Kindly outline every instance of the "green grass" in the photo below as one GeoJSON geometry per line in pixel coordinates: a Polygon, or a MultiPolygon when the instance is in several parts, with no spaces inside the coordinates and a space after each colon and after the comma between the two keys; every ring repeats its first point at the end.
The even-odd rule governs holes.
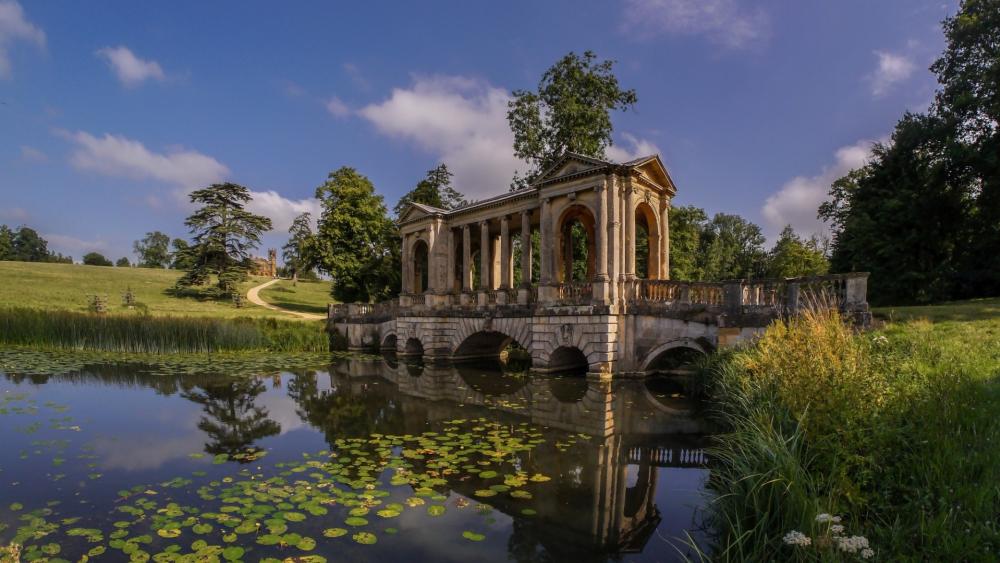
{"type": "Polygon", "coordinates": [[[259,295],[264,301],[283,308],[301,312],[319,314],[326,314],[328,304],[333,302],[330,292],[331,286],[330,282],[318,281],[305,281],[299,280],[294,286],[290,280],[280,280],[275,284],[260,291],[259,295]]]}
{"type": "MultiPolygon", "coordinates": [[[[0,261],[0,306],[18,306],[53,311],[87,311],[89,295],[106,295],[112,312],[126,314],[147,313],[154,316],[168,315],[225,318],[248,317],[265,317],[290,318],[287,315],[248,303],[237,309],[231,301],[201,300],[189,297],[174,297],[167,292],[181,275],[177,270],[105,267],[64,264],[33,263],[0,261]],[[122,296],[130,287],[137,299],[136,309],[128,309],[122,305],[122,296]]],[[[267,280],[261,278],[252,278],[241,286],[242,292],[267,280]]]]}
{"type": "Polygon", "coordinates": [[[924,307],[891,307],[893,320],[878,331],[857,334],[845,329],[838,318],[814,317],[772,327],[756,345],[714,356],[703,368],[714,417],[722,431],[716,440],[711,485],[718,495],[713,504],[713,522],[719,534],[712,558],[721,561],[789,560],[830,561],[858,559],[836,551],[829,523],[818,523],[815,516],[826,513],[842,516],[846,534],[866,536],[878,560],[905,561],[994,560],[1000,549],[1000,349],[1000,317],[996,298],[924,307]],[[810,547],[787,546],[781,538],[794,529],[814,538],[810,547]]]}

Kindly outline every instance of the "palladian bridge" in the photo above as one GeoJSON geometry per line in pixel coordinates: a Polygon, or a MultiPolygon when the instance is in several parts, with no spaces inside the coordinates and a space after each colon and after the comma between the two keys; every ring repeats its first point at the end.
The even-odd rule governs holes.
{"type": "Polygon", "coordinates": [[[527,188],[451,210],[412,203],[398,220],[402,242],[402,292],[399,298],[386,303],[330,305],[328,321],[332,340],[355,350],[396,350],[397,354],[439,361],[496,357],[512,344],[530,354],[533,370],[541,372],[581,369],[596,377],[644,375],[673,365],[678,355],[734,345],[761,332],[774,319],[794,314],[816,301],[838,306],[846,315],[867,318],[866,273],[855,273],[791,279],[732,280],[723,282],[680,282],[669,280],[670,239],[668,213],[676,188],[658,155],[619,164],[568,153],[527,188]]]}

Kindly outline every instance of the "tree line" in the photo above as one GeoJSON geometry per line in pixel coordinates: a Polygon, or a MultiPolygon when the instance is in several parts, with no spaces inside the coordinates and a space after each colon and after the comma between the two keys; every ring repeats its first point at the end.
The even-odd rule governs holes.
{"type": "Polygon", "coordinates": [[[920,303],[963,298],[1000,295],[1000,0],[963,0],[957,14],[943,21],[946,49],[930,68],[939,82],[933,104],[924,112],[907,112],[898,121],[888,142],[874,145],[869,163],[837,180],[830,189],[830,199],[819,208],[819,216],[829,221],[833,228],[831,267],[838,271],[864,270],[871,273],[869,284],[873,303],[920,303]]]}
{"type": "Polygon", "coordinates": [[[48,249],[48,243],[36,230],[23,225],[14,229],[0,223],[0,261],[44,262],[57,263],[72,263],[72,257],[53,252],[48,249]]]}

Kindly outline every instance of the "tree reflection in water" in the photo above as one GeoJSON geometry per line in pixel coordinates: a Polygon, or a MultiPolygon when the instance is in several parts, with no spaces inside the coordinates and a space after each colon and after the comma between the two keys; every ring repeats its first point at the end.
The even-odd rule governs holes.
{"type": "MultiPolygon", "coordinates": [[[[279,434],[281,430],[280,424],[270,419],[267,409],[255,404],[255,399],[267,389],[259,379],[233,379],[228,381],[206,384],[183,391],[181,397],[201,405],[204,414],[196,427],[206,433],[211,440],[205,444],[205,451],[213,455],[226,454],[233,456],[247,452],[256,441],[266,437],[279,434]]],[[[241,462],[250,461],[241,458],[241,462]]]]}

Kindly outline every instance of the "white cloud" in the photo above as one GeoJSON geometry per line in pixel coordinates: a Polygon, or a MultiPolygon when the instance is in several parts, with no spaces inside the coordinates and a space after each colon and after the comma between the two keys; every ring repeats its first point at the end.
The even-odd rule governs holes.
{"type": "Polygon", "coordinates": [[[335,117],[342,118],[349,116],[351,113],[351,109],[341,100],[337,96],[332,96],[325,104],[326,109],[335,117]]]}
{"type": "Polygon", "coordinates": [[[622,29],[623,33],[636,34],[641,37],[653,37],[664,33],[678,35],[702,35],[714,43],[732,48],[742,48],[765,39],[769,33],[769,19],[762,9],[747,9],[735,0],[626,0],[622,29]]]}
{"type": "Polygon", "coordinates": [[[506,192],[515,170],[523,170],[527,167],[513,155],[513,138],[506,119],[509,96],[506,90],[494,87],[480,80],[454,76],[416,77],[411,88],[396,88],[385,101],[362,108],[358,113],[386,135],[411,141],[446,164],[453,173],[456,188],[474,199],[506,192]]]}
{"type": "Polygon", "coordinates": [[[625,142],[607,148],[606,155],[609,160],[620,163],[626,162],[638,158],[661,153],[660,149],[650,141],[644,139],[640,139],[629,133],[623,133],[621,136],[625,142]],[[625,147],[626,142],[631,148],[625,147]]]}
{"type": "Polygon", "coordinates": [[[163,154],[148,150],[141,142],[118,135],[106,134],[101,138],[82,131],[72,132],[63,131],[59,134],[74,143],[76,147],[70,157],[71,164],[78,169],[91,171],[106,175],[139,179],[154,179],[185,189],[195,188],[220,181],[229,174],[229,169],[223,164],[211,157],[192,150],[176,149],[163,154]]]}
{"type": "MultiPolygon", "coordinates": [[[[818,207],[827,199],[831,184],[852,170],[863,166],[871,155],[872,141],[864,140],[836,150],[834,163],[823,168],[819,174],[810,177],[798,176],[788,181],[775,193],[768,197],[761,211],[772,233],[776,233],[786,225],[790,225],[800,234],[807,235],[826,232],[827,227],[817,216],[818,207]]],[[[877,142],[887,142],[884,138],[877,142]]]]}
{"type": "MultiPolygon", "coordinates": [[[[176,193],[180,201],[186,201],[186,195],[192,190],[222,181],[231,174],[229,168],[214,158],[192,150],[176,149],[163,153],[151,151],[141,142],[117,135],[106,134],[101,138],[82,131],[72,132],[63,132],[58,133],[76,145],[70,157],[71,164],[76,168],[109,176],[130,178],[140,180],[151,179],[171,185],[179,189],[176,193]]],[[[271,218],[276,231],[286,231],[296,215],[308,211],[318,218],[319,206],[315,199],[289,200],[273,190],[259,192],[251,191],[252,200],[248,205],[248,209],[271,218]]],[[[154,195],[147,195],[144,201],[152,207],[160,207],[160,200],[154,195]]]]}
{"type": "Polygon", "coordinates": [[[45,162],[49,159],[46,154],[40,150],[30,146],[24,145],[20,146],[21,158],[24,162],[39,163],[45,162]]]}
{"type": "Polygon", "coordinates": [[[321,213],[322,209],[318,201],[314,198],[309,198],[298,200],[292,200],[284,197],[272,190],[260,192],[252,192],[252,201],[247,205],[247,209],[255,213],[269,217],[272,221],[273,231],[279,233],[286,232],[296,217],[302,213],[311,212],[314,224],[321,213]]]}
{"type": "Polygon", "coordinates": [[[12,71],[12,66],[7,49],[9,45],[17,41],[23,41],[34,44],[40,48],[44,48],[46,41],[46,36],[43,30],[26,19],[23,9],[16,0],[0,0],[0,78],[10,78],[12,71]]]}
{"type": "Polygon", "coordinates": [[[72,255],[79,260],[83,254],[94,251],[106,251],[108,247],[107,243],[104,239],[86,240],[71,236],[54,233],[42,233],[41,235],[48,243],[49,250],[59,252],[68,255],[72,255]]]}
{"type": "Polygon", "coordinates": [[[140,59],[131,50],[124,46],[113,47],[106,47],[99,50],[95,54],[105,59],[121,83],[127,87],[134,87],[149,79],[160,81],[165,80],[166,76],[160,65],[156,61],[140,59]]]}
{"type": "Polygon", "coordinates": [[[904,55],[881,51],[875,51],[878,61],[878,67],[871,76],[872,94],[877,97],[885,95],[894,85],[909,78],[916,69],[916,65],[911,59],[904,55]]]}
{"type": "Polygon", "coordinates": [[[12,208],[0,209],[0,219],[7,221],[20,223],[28,220],[29,214],[25,209],[18,207],[14,207],[12,208]]]}

